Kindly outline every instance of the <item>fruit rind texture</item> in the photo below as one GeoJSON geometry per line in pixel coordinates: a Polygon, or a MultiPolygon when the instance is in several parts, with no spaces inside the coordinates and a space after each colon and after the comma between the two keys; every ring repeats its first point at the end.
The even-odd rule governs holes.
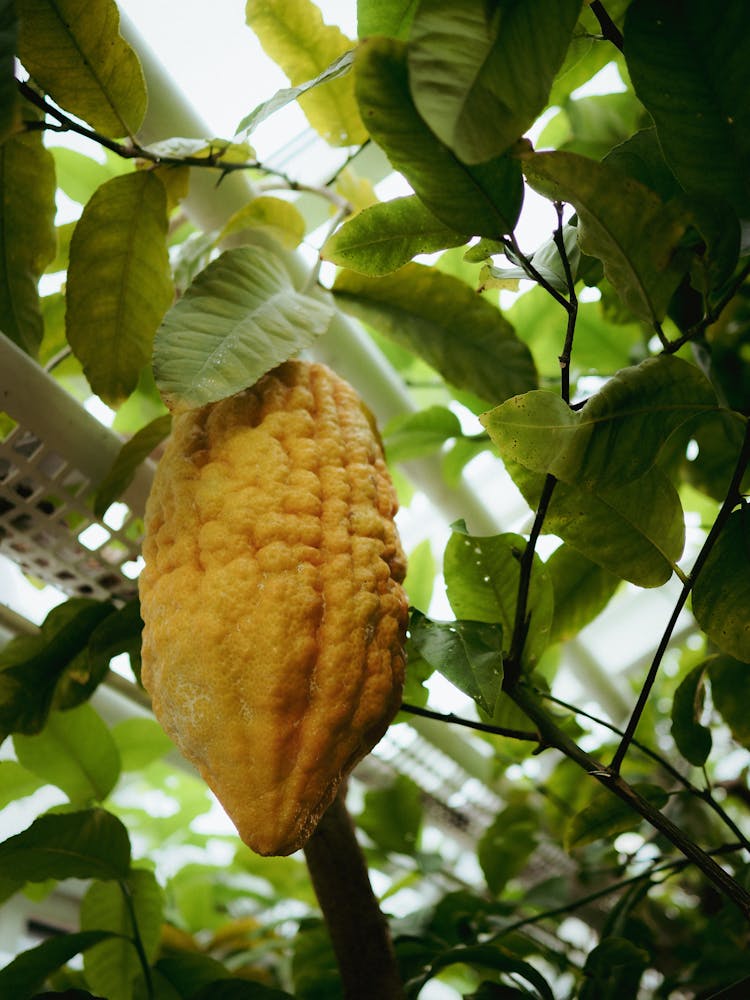
{"type": "Polygon", "coordinates": [[[286,855],[303,846],[351,769],[379,741],[400,706],[404,670],[404,642],[408,605],[402,586],[406,564],[393,519],[398,504],[377,437],[355,391],[324,365],[291,360],[263,377],[256,385],[231,397],[175,417],[171,438],[158,467],[146,511],[145,566],[139,582],[144,629],[142,679],[161,725],[213,789],[247,845],[260,854],[286,855]]]}

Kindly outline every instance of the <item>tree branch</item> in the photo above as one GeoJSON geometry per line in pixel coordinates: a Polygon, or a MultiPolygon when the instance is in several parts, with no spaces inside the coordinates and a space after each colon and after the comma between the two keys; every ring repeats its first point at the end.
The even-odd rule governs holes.
{"type": "Polygon", "coordinates": [[[623,52],[623,36],[619,29],[607,12],[600,0],[592,0],[590,7],[592,12],[598,20],[602,33],[603,38],[611,42],[619,51],[623,52]]]}
{"type": "Polygon", "coordinates": [[[345,1000],[404,1000],[404,991],[395,958],[387,923],[379,907],[370,883],[366,864],[357,840],[352,822],[340,793],[324,815],[304,849],[306,859],[315,891],[328,927],[341,975],[345,1000]]]}
{"type": "Polygon", "coordinates": [[[558,218],[558,225],[553,235],[554,240],[562,261],[568,287],[569,300],[567,306],[568,319],[565,339],[563,349],[559,357],[561,369],[561,393],[564,401],[570,404],[570,366],[573,342],[578,312],[578,302],[575,290],[575,280],[573,276],[564,240],[563,229],[563,204],[555,201],[554,205],[558,218]]]}
{"type": "Polygon", "coordinates": [[[534,731],[519,730],[491,725],[461,717],[451,713],[442,713],[427,709],[407,703],[402,703],[401,710],[418,716],[458,725],[499,736],[520,740],[538,742],[538,733],[534,731]]]}

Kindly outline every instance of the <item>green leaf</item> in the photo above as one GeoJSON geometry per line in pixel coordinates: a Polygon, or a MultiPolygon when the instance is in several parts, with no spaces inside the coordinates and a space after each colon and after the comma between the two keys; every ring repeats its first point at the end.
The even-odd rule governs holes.
{"type": "Polygon", "coordinates": [[[158,947],[164,904],[163,893],[151,871],[134,868],[122,882],[96,882],[91,885],[81,903],[81,930],[98,928],[112,932],[115,936],[87,951],[84,957],[84,969],[87,982],[94,991],[99,992],[110,1000],[132,1000],[132,982],[142,969],[133,940],[135,922],[147,960],[153,959],[158,947]]]}
{"type": "Polygon", "coordinates": [[[391,36],[405,40],[408,38],[410,28],[419,0],[357,0],[357,12],[358,34],[359,38],[364,38],[375,35],[391,36]]]}
{"type": "Polygon", "coordinates": [[[417,608],[426,610],[429,606],[434,589],[436,570],[430,539],[426,538],[414,547],[409,554],[407,574],[403,585],[409,599],[410,605],[417,608]]]}
{"type": "Polygon", "coordinates": [[[322,258],[367,275],[382,276],[398,269],[419,253],[429,253],[448,247],[460,246],[468,242],[468,236],[457,233],[438,220],[416,196],[406,196],[389,202],[379,203],[361,211],[329,237],[320,252],[322,258]]]}
{"type": "MultiPolygon", "coordinates": [[[[448,542],[444,557],[444,571],[447,593],[452,609],[458,618],[502,625],[504,650],[508,651],[513,634],[520,573],[520,561],[527,543],[522,536],[510,533],[487,537],[480,537],[454,532],[448,542]]],[[[526,611],[530,618],[529,630],[524,648],[524,664],[531,666],[540,658],[548,643],[553,614],[553,589],[546,567],[535,554],[526,611]]]]}
{"type": "Polygon", "coordinates": [[[1,760],[0,765],[0,809],[4,808],[10,803],[30,795],[43,786],[45,782],[40,779],[16,761],[12,760],[1,760]]]}
{"type": "MultiPolygon", "coordinates": [[[[745,419],[739,413],[722,409],[712,416],[701,421],[700,426],[693,429],[692,438],[698,447],[698,453],[683,461],[683,475],[686,481],[709,496],[720,502],[726,497],[736,463],[742,447],[745,428],[745,419]]],[[[750,492],[750,473],[746,472],[740,488],[745,492],[750,492]]]]}
{"type": "Polygon", "coordinates": [[[466,0],[458,5],[451,0],[432,0],[419,6],[411,30],[408,60],[411,91],[418,111],[433,131],[465,163],[479,163],[505,152],[529,127],[545,107],[554,77],[562,64],[582,5],[581,0],[527,0],[523,3],[489,5],[483,0],[466,0]]]}
{"type": "Polygon", "coordinates": [[[612,936],[604,939],[588,954],[584,968],[584,975],[591,976],[601,976],[605,978],[610,975],[613,967],[618,966],[635,964],[644,966],[648,964],[650,957],[649,953],[626,938],[612,936]]]}
{"type": "Polygon", "coordinates": [[[413,855],[417,849],[422,821],[422,791],[416,783],[405,775],[398,775],[389,787],[368,790],[365,794],[363,810],[357,818],[357,824],[379,848],[385,851],[413,855]]]}
{"type": "Polygon", "coordinates": [[[0,197],[3,203],[0,218],[0,330],[28,354],[36,356],[44,333],[37,289],[38,280],[56,254],[55,213],[55,178],[52,157],[42,144],[41,133],[13,135],[0,146],[0,197]]]}
{"type": "Polygon", "coordinates": [[[268,196],[261,196],[253,199],[232,215],[217,238],[219,245],[226,237],[248,230],[261,230],[269,234],[283,247],[289,250],[295,249],[302,240],[305,234],[306,224],[303,216],[293,204],[280,198],[268,196]]]}
{"type": "Polygon", "coordinates": [[[75,598],[53,609],[46,618],[39,635],[15,640],[8,644],[0,656],[0,742],[10,733],[35,734],[43,728],[58,686],[86,646],[92,633],[98,624],[115,610],[112,605],[87,598],[75,598]]]}
{"type": "Polygon", "coordinates": [[[449,384],[469,391],[486,400],[503,400],[525,391],[536,384],[536,375],[528,349],[516,337],[512,328],[499,311],[481,298],[461,281],[426,266],[413,263],[386,277],[371,278],[348,271],[337,275],[333,290],[341,307],[367,322],[400,345],[415,352],[440,373],[449,384]]]}
{"type": "Polygon", "coordinates": [[[688,266],[689,256],[679,245],[689,222],[676,207],[664,204],[654,192],[611,167],[574,153],[548,152],[522,155],[522,164],[529,184],[547,198],[572,203],[579,216],[579,239],[584,252],[601,260],[605,273],[626,306],[636,317],[652,324],[664,318],[670,299],[688,266]]]}
{"type": "Polygon", "coordinates": [[[355,91],[363,119],[372,137],[385,152],[394,168],[404,175],[419,198],[435,216],[454,231],[496,238],[512,231],[518,219],[523,199],[523,187],[519,164],[509,157],[499,157],[474,166],[465,164],[439,140],[419,115],[410,96],[405,44],[389,38],[369,38],[360,44],[355,61],[355,91]]]}
{"type": "Polygon", "coordinates": [[[44,730],[33,736],[16,735],[13,742],[18,760],[27,769],[49,783],[62,789],[74,805],[83,806],[93,801],[104,801],[117,781],[120,771],[119,755],[108,728],[90,704],[83,704],[68,711],[51,713],[44,730]]]}
{"type": "MultiPolygon", "coordinates": [[[[246,0],[246,23],[257,35],[265,51],[288,77],[294,88],[325,73],[336,60],[353,47],[353,42],[335,26],[324,24],[320,9],[310,0],[246,0]]],[[[353,92],[351,76],[343,76],[317,86],[301,96],[299,104],[313,127],[331,144],[337,146],[357,145],[365,141],[367,135],[359,115],[353,92]]]]}
{"type": "Polygon", "coordinates": [[[480,418],[504,459],[517,462],[534,472],[554,475],[563,482],[597,490],[630,482],[644,475],[655,463],[668,436],[689,419],[716,411],[717,403],[713,388],[697,367],[670,355],[661,355],[620,371],[578,411],[574,411],[556,394],[543,390],[533,391],[506,401],[480,418]]]}
{"type": "Polygon", "coordinates": [[[119,819],[101,808],[77,812],[45,815],[38,818],[25,830],[0,844],[0,869],[8,873],[19,883],[71,878],[108,880],[126,878],[130,864],[130,844],[127,831],[119,819]]]}
{"type": "Polygon", "coordinates": [[[545,563],[554,588],[554,614],[549,643],[567,640],[577,636],[584,627],[592,621],[604,610],[620,584],[620,578],[586,557],[569,545],[561,545],[545,563]]]}
{"type": "Polygon", "coordinates": [[[0,4],[0,143],[4,142],[11,133],[18,127],[20,120],[20,112],[18,90],[15,78],[15,54],[17,47],[18,24],[15,9],[14,0],[3,0],[0,4]]]}
{"type": "Polygon", "coordinates": [[[521,873],[524,869],[529,858],[536,848],[539,825],[539,816],[532,808],[524,803],[511,803],[498,814],[479,840],[478,849],[478,858],[489,889],[496,897],[501,895],[508,881],[521,873]]]}
{"type": "Polygon", "coordinates": [[[118,723],[111,729],[111,734],[120,756],[122,771],[141,771],[154,761],[159,760],[174,749],[174,745],[158,723],[151,717],[134,717],[118,723]]]}
{"type": "Polygon", "coordinates": [[[741,0],[729,0],[721,5],[721,16],[700,0],[683,0],[678,11],[667,0],[634,0],[628,10],[624,31],[627,65],[636,93],[653,118],[666,161],[686,191],[723,197],[743,216],[750,214],[750,67],[745,46],[737,42],[750,34],[750,8],[741,0]]]}
{"type": "Polygon", "coordinates": [[[222,979],[206,986],[194,994],[190,993],[190,1000],[294,1000],[291,994],[253,981],[233,979],[222,979]]]}
{"type": "Polygon", "coordinates": [[[147,103],[146,87],[138,57],[119,33],[119,10],[114,0],[91,0],[83,6],[76,0],[15,0],[20,22],[18,55],[30,74],[58,105],[87,122],[96,130],[111,138],[136,134],[143,120],[147,103]]]}
{"type": "Polygon", "coordinates": [[[623,142],[612,148],[603,159],[604,163],[631,177],[652,190],[665,202],[681,194],[682,190],[675,177],[665,162],[656,129],[651,126],[637,131],[623,142]]]}
{"type": "Polygon", "coordinates": [[[675,692],[672,708],[671,719],[672,723],[671,730],[674,741],[683,757],[694,766],[701,767],[705,764],[712,747],[711,730],[701,724],[705,698],[704,681],[706,669],[704,663],[689,672],[682,681],[675,692]]]}
{"type": "MultiPolygon", "coordinates": [[[[610,572],[641,587],[659,587],[668,580],[683,550],[685,534],[684,519],[678,493],[662,469],[654,468],[641,478],[623,486],[598,491],[593,493],[559,481],[555,487],[542,530],[557,535],[589,559],[610,572]]],[[[507,470],[533,510],[537,508],[544,484],[545,475],[531,472],[516,463],[506,462],[507,470]]]]}
{"type": "Polygon", "coordinates": [[[436,405],[414,413],[409,413],[398,416],[389,422],[383,430],[383,438],[388,460],[393,463],[405,461],[426,455],[440,449],[448,439],[462,436],[461,425],[457,416],[446,407],[436,405]]]}
{"type": "Polygon", "coordinates": [[[730,657],[720,655],[709,659],[707,665],[710,680],[713,704],[731,731],[734,739],[743,746],[750,749],[750,714],[748,710],[748,691],[750,687],[750,663],[740,662],[730,657]]]}
{"type": "Polygon", "coordinates": [[[92,930],[52,937],[33,948],[21,953],[0,971],[0,995],[19,1000],[26,997],[30,997],[43,987],[49,976],[76,955],[111,937],[110,932],[102,930],[92,930]]]}
{"type": "Polygon", "coordinates": [[[230,978],[231,974],[221,962],[205,954],[182,951],[175,955],[165,955],[156,962],[155,967],[176,990],[181,998],[185,996],[192,997],[195,992],[210,984],[216,984],[221,978],[230,978]]]}
{"type": "MultiPolygon", "coordinates": [[[[569,851],[604,838],[612,839],[621,833],[636,828],[642,821],[641,817],[625,802],[605,788],[597,787],[586,807],[572,817],[567,826],[565,833],[565,849],[569,851]]],[[[636,783],[632,787],[654,807],[661,809],[668,800],[668,795],[661,787],[652,784],[636,783]]]]}
{"type": "Polygon", "coordinates": [[[105,515],[110,505],[118,499],[131,483],[138,469],[156,447],[169,435],[171,428],[171,414],[165,414],[156,418],[140,430],[123,445],[114,463],[98,486],[94,499],[93,508],[96,517],[101,518],[105,515]]]}
{"type": "Polygon", "coordinates": [[[264,374],[303,348],[310,346],[327,328],[333,313],[331,306],[294,290],[291,278],[282,261],[265,250],[248,246],[226,251],[201,272],[180,300],[170,309],[157,333],[154,349],[154,370],[157,384],[163,397],[172,406],[200,406],[232,394],[254,383],[264,374]]]}
{"type": "Polygon", "coordinates": [[[743,661],[750,661],[750,572],[750,505],[746,503],[730,515],[696,580],[692,594],[692,610],[701,628],[722,651],[743,661]]]}
{"type": "Polygon", "coordinates": [[[57,184],[68,197],[81,205],[85,205],[101,185],[119,175],[132,172],[132,163],[109,153],[103,163],[96,159],[77,150],[66,147],[53,146],[49,148],[54,158],[57,184]]]}
{"type": "Polygon", "coordinates": [[[101,186],[86,205],[72,237],[67,282],[66,330],[70,346],[83,365],[92,388],[105,402],[116,407],[134,390],[141,370],[150,358],[154,333],[173,297],[173,287],[166,245],[167,220],[165,186],[149,171],[139,171],[114,178],[101,186]]]}
{"type": "Polygon", "coordinates": [[[596,160],[602,159],[615,145],[628,139],[638,128],[644,117],[643,107],[630,89],[621,93],[611,93],[567,100],[559,116],[553,119],[538,138],[537,145],[542,148],[553,146],[566,151],[578,153],[596,160]],[[568,127],[558,141],[549,141],[548,133],[553,130],[558,131],[566,123],[568,127]]]}
{"type": "Polygon", "coordinates": [[[412,615],[410,626],[411,642],[428,664],[437,670],[459,689],[473,699],[488,715],[492,716],[503,680],[503,631],[499,624],[466,620],[450,622],[433,621],[416,611],[412,615]]]}
{"type": "Polygon", "coordinates": [[[141,635],[143,630],[143,622],[141,618],[139,600],[135,598],[97,625],[90,637],[87,651],[90,673],[93,678],[103,678],[112,658],[126,652],[130,659],[132,668],[138,680],[140,676],[141,635]]]}
{"type": "Polygon", "coordinates": [[[508,950],[497,944],[485,944],[487,945],[461,946],[449,949],[433,959],[425,973],[407,983],[407,995],[411,1000],[415,1000],[424,984],[442,970],[454,964],[461,964],[480,969],[491,969],[521,977],[534,987],[537,997],[541,1000],[556,1000],[545,978],[530,964],[520,959],[508,950]]]}

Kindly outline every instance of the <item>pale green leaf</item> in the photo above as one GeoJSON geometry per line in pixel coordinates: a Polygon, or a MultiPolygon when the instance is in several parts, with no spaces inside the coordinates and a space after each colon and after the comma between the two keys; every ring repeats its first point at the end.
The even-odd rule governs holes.
{"type": "Polygon", "coordinates": [[[528,349],[516,338],[513,329],[498,310],[480,297],[461,281],[423,265],[413,263],[386,277],[371,278],[349,271],[338,274],[333,290],[341,307],[364,320],[397,343],[415,352],[439,372],[448,383],[488,400],[502,400],[526,391],[536,383],[536,375],[528,349]]]}
{"type": "Polygon", "coordinates": [[[142,869],[132,869],[123,883],[98,882],[91,885],[81,902],[81,930],[103,929],[119,935],[92,947],[84,954],[84,968],[87,981],[92,990],[112,1000],[133,1000],[133,981],[141,970],[140,960],[133,941],[135,920],[146,958],[151,960],[157,951],[164,904],[163,894],[152,872],[142,869]],[[129,895],[129,903],[124,896],[129,895]]]}
{"type": "Polygon", "coordinates": [[[715,708],[731,731],[734,739],[743,746],[750,749],[750,663],[738,661],[728,656],[719,655],[708,660],[706,665],[710,676],[712,700],[715,708]]]}
{"type": "Polygon", "coordinates": [[[606,165],[574,153],[549,152],[522,154],[523,169],[531,186],[548,198],[573,204],[579,215],[579,238],[584,252],[601,260],[605,273],[626,306],[636,317],[649,323],[660,322],[664,317],[670,300],[688,266],[689,255],[678,247],[689,221],[673,206],[664,204],[656,194],[637,181],[606,165]]]}
{"type": "Polygon", "coordinates": [[[545,107],[553,79],[563,63],[583,0],[526,0],[522,3],[488,5],[484,0],[466,0],[458,5],[452,0],[432,0],[419,6],[411,30],[409,50],[409,80],[416,107],[432,131],[466,163],[479,163],[505,152],[528,128],[545,107]]]}
{"type": "Polygon", "coordinates": [[[404,175],[420,199],[435,216],[454,231],[498,239],[515,228],[523,200],[523,186],[518,162],[510,157],[501,157],[473,166],[463,163],[431,130],[419,115],[410,96],[405,44],[389,38],[371,38],[361,43],[355,61],[355,90],[363,119],[373,139],[382,147],[394,168],[404,175]]]}
{"type": "MultiPolygon", "coordinates": [[[[522,536],[510,533],[480,538],[454,531],[447,544],[444,557],[444,573],[448,598],[455,615],[461,619],[500,624],[503,630],[504,652],[509,650],[514,628],[520,573],[520,561],[527,543],[522,536]]],[[[545,566],[535,554],[526,612],[530,617],[529,628],[524,650],[524,663],[530,667],[539,659],[548,644],[553,615],[554,597],[552,583],[545,566]]]]}
{"type": "Polygon", "coordinates": [[[94,500],[93,508],[96,516],[102,518],[111,504],[127,489],[140,465],[169,434],[171,429],[171,414],[163,414],[142,428],[123,445],[114,463],[98,486],[94,500]]]}
{"type": "Polygon", "coordinates": [[[226,237],[239,233],[247,229],[260,229],[268,233],[288,250],[293,250],[299,245],[305,234],[306,224],[304,218],[296,207],[291,203],[282,199],[269,196],[262,196],[255,198],[232,215],[217,238],[217,243],[221,243],[226,237]]]}
{"type": "Polygon", "coordinates": [[[403,774],[397,776],[390,786],[368,790],[364,797],[364,808],[357,818],[357,824],[379,848],[385,851],[414,855],[417,848],[422,821],[422,789],[411,779],[403,774]]]}
{"type": "Polygon", "coordinates": [[[166,194],[162,183],[146,170],[115,177],[100,187],[86,205],[72,237],[68,270],[66,328],[70,346],[81,362],[93,390],[108,404],[118,406],[135,388],[141,370],[150,358],[154,333],[174,294],[166,246],[166,194]]]}
{"type": "Polygon", "coordinates": [[[122,771],[140,771],[156,760],[160,759],[174,749],[174,745],[158,723],[151,717],[134,717],[117,723],[111,730],[111,735],[120,755],[122,771]]]}
{"type": "Polygon", "coordinates": [[[170,406],[200,406],[235,393],[253,384],[264,374],[310,344],[327,329],[334,309],[326,303],[296,291],[283,261],[265,250],[250,246],[226,251],[202,271],[180,300],[169,310],[157,334],[154,349],[154,369],[157,385],[170,406]]]}
{"type": "Polygon", "coordinates": [[[13,0],[3,0],[0,4],[0,144],[18,127],[20,116],[18,90],[15,78],[15,54],[17,46],[17,38],[18,24],[13,0]]]}
{"type": "Polygon", "coordinates": [[[90,704],[84,703],[71,710],[52,712],[43,731],[34,736],[15,735],[13,741],[18,760],[24,767],[44,780],[61,788],[73,804],[79,806],[105,799],[116,783],[120,770],[119,755],[108,728],[90,704]]]}
{"type": "Polygon", "coordinates": [[[1,760],[0,765],[0,809],[4,808],[10,803],[30,795],[44,785],[45,781],[34,774],[14,760],[1,760]]]}
{"type": "Polygon", "coordinates": [[[561,545],[552,555],[546,564],[554,588],[554,613],[550,642],[565,641],[574,637],[606,607],[620,583],[619,577],[587,558],[569,545],[561,545]]]}
{"type": "Polygon", "coordinates": [[[501,690],[503,676],[503,630],[500,623],[467,620],[453,621],[434,621],[417,612],[413,612],[410,624],[411,641],[421,656],[433,669],[437,670],[461,691],[473,699],[491,717],[501,690]]]}
{"type": "MultiPolygon", "coordinates": [[[[46,267],[46,273],[52,274],[67,270],[69,259],[70,242],[76,225],[76,221],[73,221],[56,226],[57,250],[55,257],[46,267]]],[[[64,304],[64,295],[60,293],[52,293],[58,296],[58,300],[64,304]]],[[[45,302],[50,303],[53,296],[45,296],[45,302]]],[[[64,309],[61,327],[64,332],[64,309]]],[[[45,341],[48,337],[49,331],[45,328],[45,341]]],[[[44,312],[45,306],[43,301],[42,306],[44,312]]],[[[40,360],[43,350],[40,354],[40,360]]],[[[60,348],[64,345],[60,344],[60,348]]]]}
{"type": "MultiPolygon", "coordinates": [[[[246,0],[246,22],[258,37],[265,51],[287,75],[294,88],[325,73],[333,63],[353,47],[353,42],[335,26],[324,23],[320,9],[310,0],[246,0]]],[[[331,144],[337,146],[355,145],[364,142],[367,136],[354,99],[352,76],[347,74],[314,87],[300,97],[299,104],[313,127],[331,144]]]]}
{"type": "MultiPolygon", "coordinates": [[[[621,833],[638,827],[642,821],[640,815],[626,802],[616,796],[606,788],[596,788],[587,806],[571,818],[565,832],[565,848],[569,851],[604,838],[611,840],[621,833]]],[[[652,805],[659,809],[663,807],[668,799],[667,793],[660,787],[652,784],[636,783],[631,787],[652,805]]]]}
{"type": "Polygon", "coordinates": [[[721,5],[720,14],[702,0],[684,0],[676,17],[674,5],[666,0],[634,0],[628,10],[624,34],[627,65],[637,94],[653,118],[666,161],[686,191],[724,197],[742,217],[750,214],[750,62],[745,42],[750,32],[750,8],[741,0],[729,0],[721,5]]]}
{"type": "Polygon", "coordinates": [[[357,11],[358,37],[363,38],[374,35],[385,35],[400,38],[404,40],[408,38],[409,31],[419,0],[357,0],[357,11]]]}
{"type": "Polygon", "coordinates": [[[0,146],[0,196],[3,202],[0,217],[0,331],[30,355],[36,356],[43,335],[43,325],[37,289],[38,280],[56,254],[55,215],[55,177],[52,156],[43,146],[40,133],[14,135],[0,146]]]}
{"type": "Polygon", "coordinates": [[[321,257],[338,265],[372,276],[382,276],[398,269],[419,253],[431,253],[444,248],[463,245],[469,240],[467,235],[457,233],[438,220],[416,196],[407,196],[388,202],[377,204],[360,212],[329,237],[321,250],[321,257]]]}
{"type": "Polygon", "coordinates": [[[427,610],[431,600],[435,583],[436,568],[430,540],[426,538],[412,549],[408,558],[408,567],[403,586],[408,596],[410,605],[420,609],[427,610]]]}
{"type": "Polygon", "coordinates": [[[120,174],[132,172],[132,163],[110,154],[104,163],[77,150],[66,147],[53,146],[49,148],[54,158],[57,183],[61,190],[72,200],[82,205],[86,204],[100,186],[120,174]]]}
{"type": "MultiPolygon", "coordinates": [[[[683,512],[677,492],[662,470],[656,467],[639,479],[625,485],[593,493],[562,482],[556,484],[550,503],[543,530],[557,535],[593,562],[619,577],[642,587],[659,587],[668,580],[683,550],[685,533],[683,512]]],[[[506,462],[507,470],[533,510],[538,506],[545,479],[543,474],[533,473],[516,463],[506,462]]]]}
{"type": "Polygon", "coordinates": [[[742,661],[750,661],[750,539],[750,506],[746,503],[730,515],[696,580],[692,595],[693,612],[700,626],[722,651],[742,661]]]}
{"type": "Polygon", "coordinates": [[[679,751],[688,762],[697,767],[702,767],[708,758],[712,745],[711,731],[701,723],[704,707],[705,696],[704,681],[706,670],[705,664],[701,664],[690,672],[681,682],[674,695],[671,717],[671,728],[672,736],[679,751]]]}
{"type": "Polygon", "coordinates": [[[478,860],[490,891],[495,896],[500,895],[510,879],[520,874],[524,869],[529,858],[536,848],[539,829],[539,818],[537,813],[524,802],[510,804],[501,810],[479,840],[477,854],[478,860]]]}
{"type": "Polygon", "coordinates": [[[224,162],[229,163],[246,163],[254,159],[254,150],[249,144],[243,141],[236,142],[231,140],[215,137],[211,139],[175,136],[146,145],[145,150],[157,157],[183,158],[194,157],[209,163],[219,165],[224,162]]]}
{"type": "Polygon", "coordinates": [[[119,10],[114,0],[89,0],[84,5],[78,0],[15,0],[20,22],[18,55],[33,78],[61,107],[86,121],[95,129],[112,138],[135,134],[143,121],[147,103],[146,87],[138,57],[119,32],[119,10]]]}
{"type": "Polygon", "coordinates": [[[461,425],[457,416],[445,407],[433,406],[415,413],[410,413],[396,417],[383,428],[383,437],[387,457],[390,462],[400,462],[423,456],[440,449],[448,439],[461,436],[461,425]]]}
{"type": "Polygon", "coordinates": [[[600,489],[630,482],[646,473],[655,463],[662,447],[672,432],[690,419],[715,412],[718,405],[713,388],[698,367],[671,355],[663,355],[619,372],[579,410],[574,411],[557,395],[549,391],[535,390],[508,400],[480,418],[504,459],[517,462],[537,473],[550,473],[565,482],[586,488],[600,489]]]}

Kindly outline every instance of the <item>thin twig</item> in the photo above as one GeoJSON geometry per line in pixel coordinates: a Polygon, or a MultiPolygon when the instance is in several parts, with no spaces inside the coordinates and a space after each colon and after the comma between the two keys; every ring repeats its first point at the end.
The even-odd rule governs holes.
{"type": "Polygon", "coordinates": [[[401,710],[411,714],[473,729],[479,731],[513,739],[529,741],[537,743],[539,739],[538,733],[534,731],[519,730],[487,724],[461,717],[451,713],[442,713],[427,709],[407,703],[402,703],[401,710]]]}
{"type": "Polygon", "coordinates": [[[624,44],[623,35],[606,10],[600,0],[593,0],[590,5],[591,10],[598,20],[602,33],[603,38],[610,41],[622,53],[624,44]]]}
{"type": "Polygon", "coordinates": [[[516,239],[515,235],[512,233],[507,236],[502,237],[502,241],[505,246],[510,249],[530,278],[536,282],[556,300],[567,311],[570,307],[568,302],[563,295],[554,288],[539,272],[534,266],[532,261],[520,248],[516,239]]]}
{"type": "Polygon", "coordinates": [[[659,671],[661,662],[670,642],[675,625],[699,574],[705,563],[732,511],[740,499],[740,487],[742,479],[750,461],[750,420],[746,423],[744,439],[729,488],[724,502],[685,582],[660,642],[623,737],[610,766],[613,773],[618,773],[634,735],[659,671]]]}
{"type": "Polygon", "coordinates": [[[555,201],[554,205],[558,218],[558,225],[553,235],[554,240],[562,261],[568,289],[568,300],[567,309],[568,317],[566,333],[563,349],[559,357],[559,361],[561,368],[561,393],[564,401],[570,404],[570,366],[574,336],[578,312],[578,302],[575,290],[575,280],[573,276],[564,240],[563,225],[563,204],[555,201]]]}
{"type": "Polygon", "coordinates": [[[133,929],[132,941],[136,950],[142,970],[148,1000],[152,1000],[154,994],[150,967],[138,924],[130,888],[127,883],[122,879],[117,881],[121,890],[133,929]]]}
{"type": "Polygon", "coordinates": [[[717,322],[725,308],[733,299],[750,274],[750,261],[748,261],[738,273],[725,293],[715,306],[707,310],[703,318],[697,323],[686,331],[683,335],[668,343],[664,348],[663,353],[674,353],[687,343],[703,334],[707,328],[717,322]]]}

